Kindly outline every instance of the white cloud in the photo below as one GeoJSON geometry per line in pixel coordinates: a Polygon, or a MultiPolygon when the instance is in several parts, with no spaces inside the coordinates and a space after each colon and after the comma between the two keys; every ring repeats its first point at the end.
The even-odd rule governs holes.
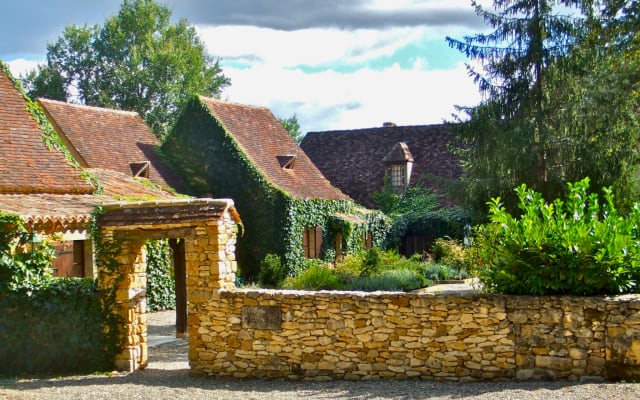
{"type": "Polygon", "coordinates": [[[289,70],[270,67],[266,65],[257,65],[249,69],[225,69],[225,73],[232,78],[232,86],[225,91],[226,99],[235,102],[269,107],[278,117],[288,117],[296,113],[303,132],[323,130],[352,129],[380,126],[384,121],[392,121],[401,125],[441,123],[455,112],[455,105],[476,105],[481,98],[462,64],[452,70],[404,70],[396,66],[383,70],[362,69],[352,73],[338,73],[334,71],[306,74],[299,70],[289,70]]]}
{"type": "Polygon", "coordinates": [[[284,67],[300,65],[319,65],[338,62],[349,64],[366,62],[382,56],[390,56],[396,50],[412,42],[428,39],[429,35],[428,28],[392,28],[384,30],[361,29],[355,30],[344,30],[324,28],[305,29],[294,31],[286,31],[248,26],[219,26],[215,27],[198,27],[198,35],[207,45],[208,51],[225,60],[236,60],[240,62],[254,63],[257,59],[264,63],[284,67]]]}
{"type": "Polygon", "coordinates": [[[210,52],[221,58],[225,75],[231,78],[231,85],[223,94],[223,98],[235,102],[269,107],[278,117],[285,118],[296,114],[303,132],[322,130],[351,129],[379,126],[385,121],[392,121],[400,125],[440,123],[455,113],[455,105],[476,105],[479,100],[478,92],[461,63],[448,70],[430,70],[430,60],[439,54],[414,54],[411,64],[403,69],[397,64],[381,69],[372,68],[373,63],[382,57],[390,58],[396,51],[414,43],[421,43],[434,38],[444,41],[442,29],[425,27],[345,30],[324,28],[290,31],[244,26],[198,27],[198,33],[210,52]]]}
{"type": "Polygon", "coordinates": [[[16,59],[6,62],[12,74],[15,78],[19,78],[22,75],[26,75],[30,71],[36,68],[38,64],[45,61],[36,61],[28,60],[20,58],[21,59],[16,59]]]}

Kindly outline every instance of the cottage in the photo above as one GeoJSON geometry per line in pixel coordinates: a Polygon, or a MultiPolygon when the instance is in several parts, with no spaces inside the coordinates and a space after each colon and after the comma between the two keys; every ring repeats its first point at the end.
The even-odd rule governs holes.
{"type": "Polygon", "coordinates": [[[216,288],[234,286],[236,268],[235,253],[236,225],[241,222],[232,201],[228,199],[194,199],[176,195],[173,191],[149,184],[145,179],[111,169],[97,168],[83,168],[56,133],[39,106],[25,96],[4,65],[0,62],[0,188],[0,212],[20,216],[28,231],[25,239],[35,244],[35,236],[50,241],[53,236],[72,243],[75,251],[71,271],[65,271],[62,275],[97,277],[101,288],[115,291],[114,310],[125,320],[123,352],[117,356],[116,363],[119,369],[132,370],[145,366],[147,361],[145,283],[146,267],[143,248],[146,239],[167,239],[174,240],[181,256],[173,261],[181,266],[175,275],[184,281],[186,299],[192,304],[200,298],[208,298],[216,288]],[[117,251],[109,261],[102,258],[95,260],[91,229],[94,222],[97,226],[103,241],[118,244],[117,251]],[[117,268],[105,272],[105,262],[117,263],[117,268]],[[98,205],[104,210],[98,216],[98,205]]]}
{"type": "Polygon", "coordinates": [[[161,143],[145,123],[138,113],[134,112],[87,106],[39,98],[38,102],[43,108],[49,120],[73,157],[82,168],[95,168],[110,169],[130,176],[145,178],[156,185],[172,188],[180,192],[180,181],[175,174],[162,160],[157,150],[161,143]]]}
{"type": "Polygon", "coordinates": [[[191,100],[162,146],[163,153],[170,157],[173,165],[186,181],[190,195],[196,196],[213,193],[217,196],[233,198],[245,224],[244,234],[238,240],[238,261],[240,270],[246,279],[256,279],[260,261],[269,253],[279,255],[287,267],[298,265],[305,258],[329,257],[382,239],[367,229],[375,215],[356,206],[352,200],[328,181],[300,148],[295,141],[267,108],[225,102],[203,97],[198,97],[191,100]]]}
{"type": "MultiPolygon", "coordinates": [[[[445,194],[448,185],[459,178],[462,172],[459,158],[451,152],[451,147],[458,145],[454,134],[446,124],[432,125],[398,126],[392,123],[385,123],[382,127],[351,130],[344,130],[308,133],[302,142],[301,147],[312,161],[330,182],[359,203],[369,208],[377,208],[371,194],[383,192],[386,183],[397,193],[403,193],[408,187],[421,186],[430,189],[437,193],[445,194]]],[[[400,253],[407,255],[424,252],[435,237],[425,234],[424,226],[409,227],[400,245],[400,253]]],[[[443,204],[449,206],[454,205],[450,198],[445,198],[443,204]]]]}
{"type": "Polygon", "coordinates": [[[383,191],[386,179],[395,191],[401,192],[411,186],[421,185],[436,190],[440,189],[437,182],[458,179],[462,173],[459,158],[451,152],[451,146],[456,145],[455,135],[446,124],[432,125],[398,126],[392,123],[385,123],[383,127],[349,130],[342,130],[319,132],[308,132],[300,146],[312,161],[330,182],[362,205],[371,208],[377,208],[370,194],[383,191]]]}

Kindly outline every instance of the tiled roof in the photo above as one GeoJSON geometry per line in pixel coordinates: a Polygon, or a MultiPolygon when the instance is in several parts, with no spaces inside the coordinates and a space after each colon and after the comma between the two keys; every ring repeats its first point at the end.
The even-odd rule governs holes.
{"type": "Polygon", "coordinates": [[[273,114],[266,108],[224,102],[208,98],[201,97],[201,101],[207,106],[211,113],[235,140],[244,153],[253,164],[268,180],[272,184],[279,187],[291,195],[301,198],[319,198],[333,200],[348,199],[348,197],[333,186],[310,160],[273,114]]]}
{"type": "Polygon", "coordinates": [[[448,146],[455,143],[455,138],[448,125],[392,126],[353,130],[345,130],[308,133],[300,146],[332,184],[361,204],[371,208],[375,206],[368,194],[382,191],[385,173],[385,157],[413,160],[411,183],[414,184],[419,181],[426,186],[436,188],[424,174],[429,174],[448,179],[456,179],[461,175],[461,169],[458,157],[450,152],[448,146]],[[397,143],[406,143],[406,150],[397,143]]]}
{"type": "Polygon", "coordinates": [[[26,107],[26,102],[19,90],[15,88],[14,83],[3,71],[0,63],[0,193],[90,193],[94,190],[80,175],[81,171],[73,167],[60,151],[48,149],[42,139],[43,133],[26,107]]]}
{"type": "Polygon", "coordinates": [[[160,143],[159,141],[137,113],[111,109],[72,104],[41,98],[38,100],[45,110],[48,116],[75,156],[83,167],[111,169],[132,176],[143,169],[145,162],[149,162],[148,178],[153,182],[160,185],[167,185],[180,190],[179,180],[173,172],[161,159],[156,150],[160,143]]]}
{"type": "Polygon", "coordinates": [[[179,223],[201,221],[217,220],[223,217],[224,213],[228,211],[230,215],[236,222],[240,222],[239,216],[236,211],[233,201],[229,199],[200,199],[193,198],[169,201],[153,201],[139,202],[135,204],[125,203],[109,203],[102,205],[106,213],[100,216],[99,223],[106,226],[146,225],[179,223]]]}
{"type": "Polygon", "coordinates": [[[103,195],[111,199],[127,199],[134,200],[151,199],[174,199],[179,196],[167,190],[160,186],[152,184],[145,178],[136,178],[129,175],[108,169],[92,168],[86,170],[99,180],[103,191],[103,195]]]}
{"type": "Polygon", "coordinates": [[[0,212],[19,214],[29,226],[35,226],[37,230],[50,232],[61,231],[69,229],[85,229],[95,208],[98,204],[125,200],[129,203],[133,201],[165,200],[177,200],[176,196],[170,192],[149,186],[142,179],[136,178],[110,170],[94,169],[86,170],[100,181],[103,191],[100,195],[34,193],[30,194],[0,194],[0,212]]]}

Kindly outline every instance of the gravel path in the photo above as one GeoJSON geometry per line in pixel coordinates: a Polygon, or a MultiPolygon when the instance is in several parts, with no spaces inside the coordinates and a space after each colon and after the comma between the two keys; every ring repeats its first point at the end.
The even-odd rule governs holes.
{"type": "MultiPolygon", "coordinates": [[[[46,379],[0,379],[0,399],[89,399],[93,400],[112,399],[171,400],[224,399],[259,400],[264,399],[332,399],[427,399],[431,400],[470,399],[500,400],[513,399],[610,399],[615,400],[640,399],[640,384],[630,383],[589,383],[581,384],[574,382],[526,382],[443,383],[417,380],[395,381],[383,381],[291,382],[279,380],[237,380],[189,376],[186,340],[177,340],[150,348],[149,366],[146,370],[129,373],[119,373],[46,379]]],[[[149,336],[174,333],[170,313],[157,313],[150,319],[149,336]]]]}

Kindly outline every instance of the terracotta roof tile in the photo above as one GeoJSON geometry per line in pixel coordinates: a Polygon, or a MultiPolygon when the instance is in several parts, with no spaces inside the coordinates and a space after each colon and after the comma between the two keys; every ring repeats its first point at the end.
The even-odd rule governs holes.
{"type": "Polygon", "coordinates": [[[103,203],[111,203],[115,201],[120,201],[124,204],[136,201],[165,201],[184,200],[178,198],[171,192],[150,186],[144,179],[131,177],[112,170],[88,169],[90,173],[99,180],[103,189],[103,194],[97,195],[36,193],[26,194],[12,194],[6,193],[0,194],[0,212],[19,214],[25,222],[39,231],[51,232],[77,229],[81,230],[85,229],[96,206],[103,203]]]}
{"type": "Polygon", "coordinates": [[[0,193],[90,193],[94,190],[80,175],[81,171],[73,167],[61,152],[48,149],[42,139],[43,133],[27,109],[26,101],[11,79],[4,72],[0,64],[0,193]]]}
{"type": "Polygon", "coordinates": [[[57,130],[66,141],[68,146],[83,167],[111,169],[125,174],[132,175],[139,172],[143,163],[149,162],[148,178],[153,182],[160,185],[167,185],[180,190],[180,181],[174,173],[162,160],[156,150],[160,142],[138,114],[133,112],[73,104],[40,98],[39,101],[57,130]]]}
{"type": "Polygon", "coordinates": [[[361,204],[368,207],[376,207],[368,194],[382,191],[385,173],[385,159],[413,160],[411,183],[421,182],[425,186],[435,188],[434,184],[424,174],[430,174],[447,179],[457,179],[461,173],[459,158],[450,152],[449,146],[455,143],[455,136],[447,125],[391,126],[352,130],[343,130],[308,133],[300,146],[313,162],[333,184],[361,204]],[[403,142],[407,147],[397,145],[403,142]]]}
{"type": "Polygon", "coordinates": [[[224,102],[201,96],[201,100],[224,128],[235,140],[244,153],[266,178],[273,184],[294,196],[302,198],[320,198],[332,200],[349,199],[346,195],[332,185],[322,174],[301,149],[269,109],[265,108],[224,102]]]}

